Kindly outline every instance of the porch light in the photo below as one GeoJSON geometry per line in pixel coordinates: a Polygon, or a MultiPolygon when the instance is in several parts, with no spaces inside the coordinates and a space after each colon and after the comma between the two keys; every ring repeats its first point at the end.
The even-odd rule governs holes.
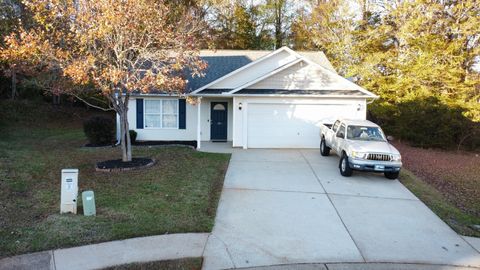
{"type": "Polygon", "coordinates": [[[239,106],[238,109],[241,110],[242,110],[242,106],[243,104],[241,102],[237,105],[239,106]]]}

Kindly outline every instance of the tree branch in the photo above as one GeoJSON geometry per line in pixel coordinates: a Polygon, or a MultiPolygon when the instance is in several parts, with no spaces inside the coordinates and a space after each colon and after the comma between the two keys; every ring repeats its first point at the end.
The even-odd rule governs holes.
{"type": "Polygon", "coordinates": [[[114,109],[113,108],[109,106],[108,108],[104,108],[99,106],[94,105],[90,103],[84,99],[75,94],[70,94],[72,95],[76,98],[83,102],[87,105],[94,108],[99,109],[103,111],[114,111],[114,109]]]}

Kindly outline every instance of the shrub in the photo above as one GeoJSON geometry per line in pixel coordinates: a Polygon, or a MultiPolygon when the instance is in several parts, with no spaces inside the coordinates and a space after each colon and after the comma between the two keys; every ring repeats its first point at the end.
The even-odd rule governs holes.
{"type": "Polygon", "coordinates": [[[448,104],[435,97],[429,97],[427,98],[419,98],[392,104],[384,102],[373,103],[370,107],[369,117],[375,122],[382,126],[387,134],[406,140],[415,146],[441,148],[445,149],[456,148],[464,148],[470,150],[474,150],[480,147],[480,141],[477,137],[480,132],[480,125],[465,116],[465,108],[459,106],[454,104],[448,104]]]}
{"type": "Polygon", "coordinates": [[[130,137],[131,141],[132,144],[136,142],[137,134],[137,132],[133,130],[129,130],[130,137]]]}
{"type": "Polygon", "coordinates": [[[114,141],[115,137],[115,127],[114,123],[111,119],[104,117],[99,116],[95,116],[84,122],[83,128],[85,134],[89,140],[90,144],[97,145],[105,145],[110,144],[114,141]]]}

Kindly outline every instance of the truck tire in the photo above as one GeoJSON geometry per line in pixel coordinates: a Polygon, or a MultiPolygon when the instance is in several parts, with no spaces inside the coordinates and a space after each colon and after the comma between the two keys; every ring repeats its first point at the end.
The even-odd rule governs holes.
{"type": "Polygon", "coordinates": [[[320,152],[322,156],[329,156],[330,152],[330,148],[327,146],[324,138],[321,139],[320,148],[320,152]]]}
{"type": "Polygon", "coordinates": [[[352,175],[353,171],[350,167],[349,164],[348,157],[344,152],[340,160],[339,166],[340,174],[345,177],[348,177],[352,175]]]}
{"type": "Polygon", "coordinates": [[[399,172],[384,172],[384,176],[388,179],[394,180],[398,178],[399,174],[399,172]]]}

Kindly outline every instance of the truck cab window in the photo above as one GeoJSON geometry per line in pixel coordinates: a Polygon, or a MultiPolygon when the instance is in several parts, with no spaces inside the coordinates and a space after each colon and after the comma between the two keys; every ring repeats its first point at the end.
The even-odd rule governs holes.
{"type": "Polygon", "coordinates": [[[335,133],[336,132],[340,123],[341,122],[337,120],[337,122],[336,120],[332,127],[332,129],[335,133]]]}
{"type": "Polygon", "coordinates": [[[342,138],[346,137],[345,136],[345,125],[342,124],[339,129],[337,133],[337,137],[342,138]]]}

